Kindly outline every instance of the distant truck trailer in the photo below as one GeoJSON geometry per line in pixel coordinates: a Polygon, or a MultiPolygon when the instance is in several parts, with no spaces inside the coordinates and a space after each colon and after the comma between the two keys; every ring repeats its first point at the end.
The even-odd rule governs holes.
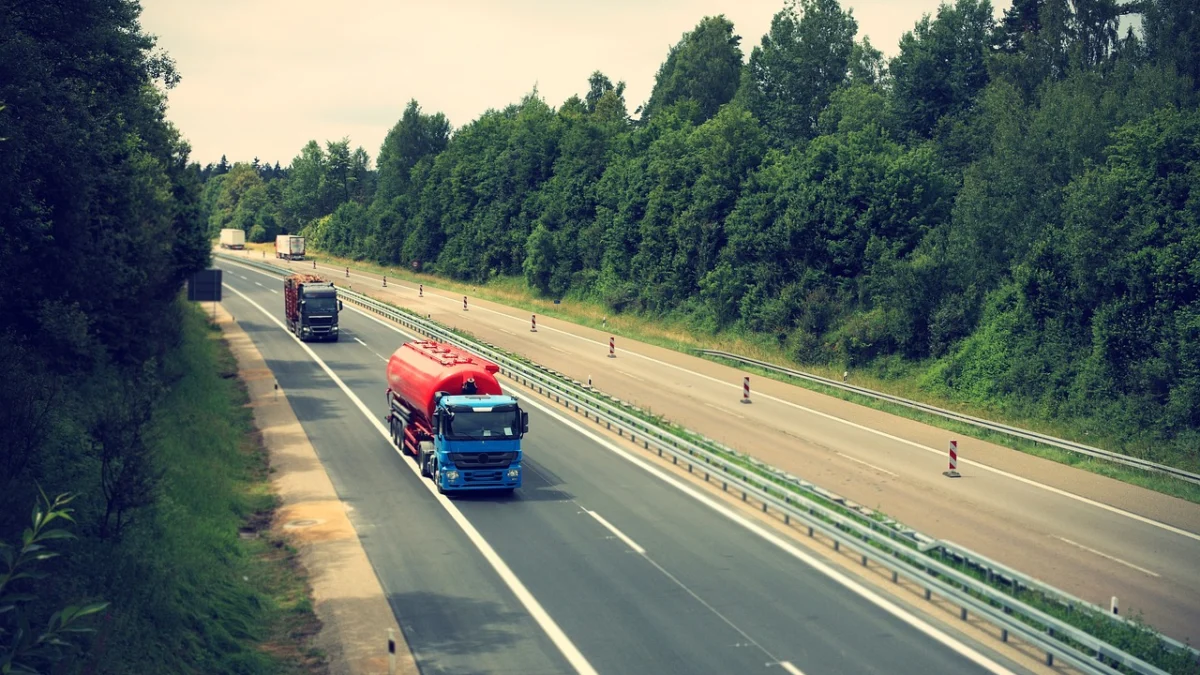
{"type": "Polygon", "coordinates": [[[304,237],[292,235],[278,235],[276,239],[276,252],[277,258],[291,260],[303,260],[305,256],[305,241],[304,237]]]}
{"type": "Polygon", "coordinates": [[[243,250],[245,245],[245,233],[242,229],[232,228],[224,228],[220,230],[220,241],[219,239],[220,248],[226,249],[243,250]]]}

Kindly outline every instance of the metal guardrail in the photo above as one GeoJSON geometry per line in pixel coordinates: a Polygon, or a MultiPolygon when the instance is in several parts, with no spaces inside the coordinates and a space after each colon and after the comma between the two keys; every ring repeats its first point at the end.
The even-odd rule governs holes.
{"type": "Polygon", "coordinates": [[[1200,474],[1143,459],[1109,451],[1079,443],[937,407],[924,403],[845,383],[752,358],[718,350],[696,349],[697,353],[721,358],[754,366],[779,373],[907,407],[993,431],[1073,452],[1147,471],[1165,474],[1190,483],[1200,484],[1200,474]]]}
{"type": "MultiPolygon", "coordinates": [[[[706,482],[720,481],[725,492],[740,492],[744,502],[753,497],[764,512],[776,511],[787,524],[803,523],[811,537],[818,532],[831,539],[835,550],[850,549],[866,567],[869,561],[890,571],[894,583],[902,577],[923,589],[926,599],[936,594],[956,604],[964,621],[970,611],[1000,628],[1002,641],[1014,636],[1044,652],[1048,665],[1057,660],[1089,673],[1111,673],[1116,665],[1135,673],[1160,674],[1164,671],[1046,613],[1029,606],[1006,593],[923,553],[931,545],[942,545],[911,531],[869,518],[859,519],[821,502],[837,501],[837,497],[790,475],[774,471],[774,480],[801,487],[812,499],[796,495],[744,465],[745,456],[709,442],[710,447],[681,438],[623,408],[623,402],[590,390],[558,373],[512,357],[487,344],[468,339],[433,322],[414,316],[363,294],[340,288],[339,293],[345,300],[394,321],[419,334],[455,344],[497,362],[503,374],[613,430],[678,465],[683,464],[690,473],[702,473],[706,482]]],[[[290,270],[242,258],[219,256],[278,274],[290,274],[290,270]]],[[[1018,589],[1024,584],[1029,588],[1050,589],[1042,584],[1033,587],[1015,576],[1004,579],[1018,589]]]]}

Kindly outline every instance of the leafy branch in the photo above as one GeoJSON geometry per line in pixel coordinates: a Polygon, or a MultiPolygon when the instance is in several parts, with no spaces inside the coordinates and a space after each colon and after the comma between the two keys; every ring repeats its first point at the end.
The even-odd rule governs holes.
{"type": "Polygon", "coordinates": [[[106,609],[109,603],[99,602],[68,606],[52,614],[41,631],[34,629],[28,605],[39,598],[38,589],[51,573],[38,567],[61,554],[48,548],[54,540],[74,539],[75,535],[54,523],[75,522],[67,505],[75,498],[71,494],[60,494],[52,500],[39,488],[40,499],[33,509],[30,526],[21,534],[19,546],[0,541],[0,560],[6,568],[0,576],[0,675],[39,675],[48,666],[62,663],[78,651],[78,645],[71,641],[73,637],[95,630],[82,625],[85,619],[106,609]]]}

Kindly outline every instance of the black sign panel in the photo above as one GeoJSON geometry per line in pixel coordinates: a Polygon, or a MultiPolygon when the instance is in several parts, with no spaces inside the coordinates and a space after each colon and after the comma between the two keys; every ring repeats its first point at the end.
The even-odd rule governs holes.
{"type": "Polygon", "coordinates": [[[207,301],[220,302],[222,298],[222,269],[208,269],[196,273],[188,279],[188,301],[207,301]]]}

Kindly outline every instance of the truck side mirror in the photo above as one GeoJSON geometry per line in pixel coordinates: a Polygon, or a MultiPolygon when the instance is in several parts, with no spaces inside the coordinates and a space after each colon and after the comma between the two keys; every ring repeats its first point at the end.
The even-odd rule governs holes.
{"type": "Polygon", "coordinates": [[[528,413],[524,411],[521,412],[521,417],[522,433],[528,433],[529,428],[528,423],[528,413]]]}
{"type": "Polygon", "coordinates": [[[338,302],[338,307],[339,311],[342,311],[343,309],[343,304],[342,300],[339,299],[338,302]]]}

